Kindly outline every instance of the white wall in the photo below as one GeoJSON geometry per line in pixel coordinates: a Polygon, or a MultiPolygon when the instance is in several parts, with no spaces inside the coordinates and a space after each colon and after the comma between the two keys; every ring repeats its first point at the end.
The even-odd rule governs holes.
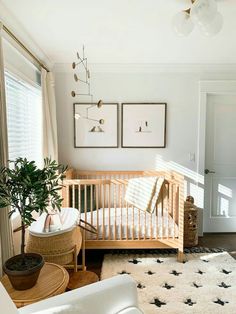
{"type": "MultiPolygon", "coordinates": [[[[202,206],[203,190],[199,198],[199,190],[196,189],[195,182],[200,179],[197,175],[198,120],[199,100],[199,81],[203,79],[215,80],[232,79],[236,79],[236,72],[227,73],[219,72],[214,68],[205,74],[193,67],[192,72],[190,67],[184,72],[178,68],[175,73],[171,73],[168,67],[168,71],[146,70],[140,66],[140,73],[137,69],[131,72],[124,70],[102,72],[101,66],[99,72],[92,72],[92,90],[95,100],[103,99],[104,102],[167,102],[167,147],[160,149],[126,149],[122,148],[112,149],[107,148],[93,149],[74,148],[73,135],[73,102],[82,102],[89,99],[83,98],[72,98],[70,94],[72,90],[82,91],[73,79],[73,73],[60,65],[55,68],[58,131],[59,149],[59,158],[60,162],[76,168],[90,170],[135,170],[158,169],[164,166],[174,169],[184,174],[189,178],[186,184],[186,192],[196,196],[199,200],[198,204],[202,206]],[[190,153],[195,154],[195,161],[190,161],[189,156],[190,153]]],[[[201,177],[200,182],[204,179],[201,177]]]]}
{"type": "Polygon", "coordinates": [[[58,121],[59,153],[60,162],[67,163],[71,166],[83,169],[111,169],[116,170],[129,169],[151,169],[155,168],[155,164],[156,156],[159,155],[168,160],[173,160],[190,168],[195,170],[195,164],[188,161],[188,152],[195,152],[196,148],[197,130],[198,81],[191,75],[182,75],[181,80],[178,74],[159,75],[157,74],[141,74],[101,73],[93,74],[92,91],[95,96],[95,100],[101,99],[105,102],[167,102],[167,147],[164,149],[126,149],[122,148],[114,149],[83,149],[74,148],[73,137],[73,102],[85,101],[90,99],[83,97],[75,99],[70,96],[70,92],[75,89],[77,85],[73,81],[73,77],[71,73],[56,73],[56,89],[58,121]]]}

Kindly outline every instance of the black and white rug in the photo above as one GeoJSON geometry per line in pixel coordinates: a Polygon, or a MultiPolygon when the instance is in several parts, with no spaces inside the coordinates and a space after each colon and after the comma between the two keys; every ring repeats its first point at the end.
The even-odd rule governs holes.
{"type": "Polygon", "coordinates": [[[184,264],[176,261],[176,255],[145,254],[109,254],[105,255],[102,269],[101,279],[109,278],[118,274],[128,273],[134,278],[137,283],[139,298],[139,303],[141,308],[145,314],[163,313],[180,314],[186,313],[217,314],[223,313],[226,314],[236,314],[236,261],[226,252],[220,252],[216,253],[200,253],[186,254],[187,260],[184,264]]]}

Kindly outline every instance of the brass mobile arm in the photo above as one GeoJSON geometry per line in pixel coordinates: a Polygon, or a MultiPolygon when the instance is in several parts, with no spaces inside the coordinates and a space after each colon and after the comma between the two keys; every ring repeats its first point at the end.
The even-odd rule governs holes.
{"type": "MultiPolygon", "coordinates": [[[[85,79],[81,79],[78,74],[74,73],[74,78],[75,82],[80,82],[87,85],[88,89],[88,93],[77,93],[74,91],[70,92],[72,97],[81,96],[86,96],[90,97],[91,105],[89,105],[86,109],[86,116],[83,116],[78,113],[75,114],[75,119],[77,120],[81,118],[97,122],[101,125],[105,123],[105,119],[94,119],[89,117],[89,110],[95,107],[100,108],[101,108],[103,104],[103,100],[99,100],[96,104],[93,104],[93,94],[91,94],[90,85],[90,72],[88,68],[88,62],[84,52],[84,45],[83,47],[83,51],[82,58],[78,52],[77,51],[77,56],[78,62],[73,62],[72,65],[72,69],[76,69],[76,67],[82,66],[85,72],[85,79]]],[[[96,130],[96,127],[92,128],[95,130],[90,132],[95,132],[96,130]]]]}

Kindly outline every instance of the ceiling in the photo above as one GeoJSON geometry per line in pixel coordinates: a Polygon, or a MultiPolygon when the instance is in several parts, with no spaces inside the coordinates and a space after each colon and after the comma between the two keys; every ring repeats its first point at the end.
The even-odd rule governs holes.
{"type": "Polygon", "coordinates": [[[218,7],[224,18],[224,25],[222,30],[218,35],[209,38],[202,35],[197,28],[187,37],[180,37],[173,32],[171,23],[173,15],[179,11],[188,7],[191,0],[82,0],[0,0],[3,4],[44,52],[53,63],[67,63],[73,60],[77,50],[81,51],[82,45],[86,46],[86,53],[91,63],[214,63],[236,63],[236,38],[235,34],[236,26],[236,0],[218,0],[218,7]]]}

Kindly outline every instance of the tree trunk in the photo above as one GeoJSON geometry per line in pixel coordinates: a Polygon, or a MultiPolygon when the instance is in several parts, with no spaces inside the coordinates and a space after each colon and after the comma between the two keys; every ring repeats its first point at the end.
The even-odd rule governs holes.
{"type": "Polygon", "coordinates": [[[22,231],[21,236],[21,253],[23,257],[24,260],[25,252],[25,228],[26,230],[25,225],[22,220],[21,226],[21,230],[22,228],[21,233],[22,231]]]}

